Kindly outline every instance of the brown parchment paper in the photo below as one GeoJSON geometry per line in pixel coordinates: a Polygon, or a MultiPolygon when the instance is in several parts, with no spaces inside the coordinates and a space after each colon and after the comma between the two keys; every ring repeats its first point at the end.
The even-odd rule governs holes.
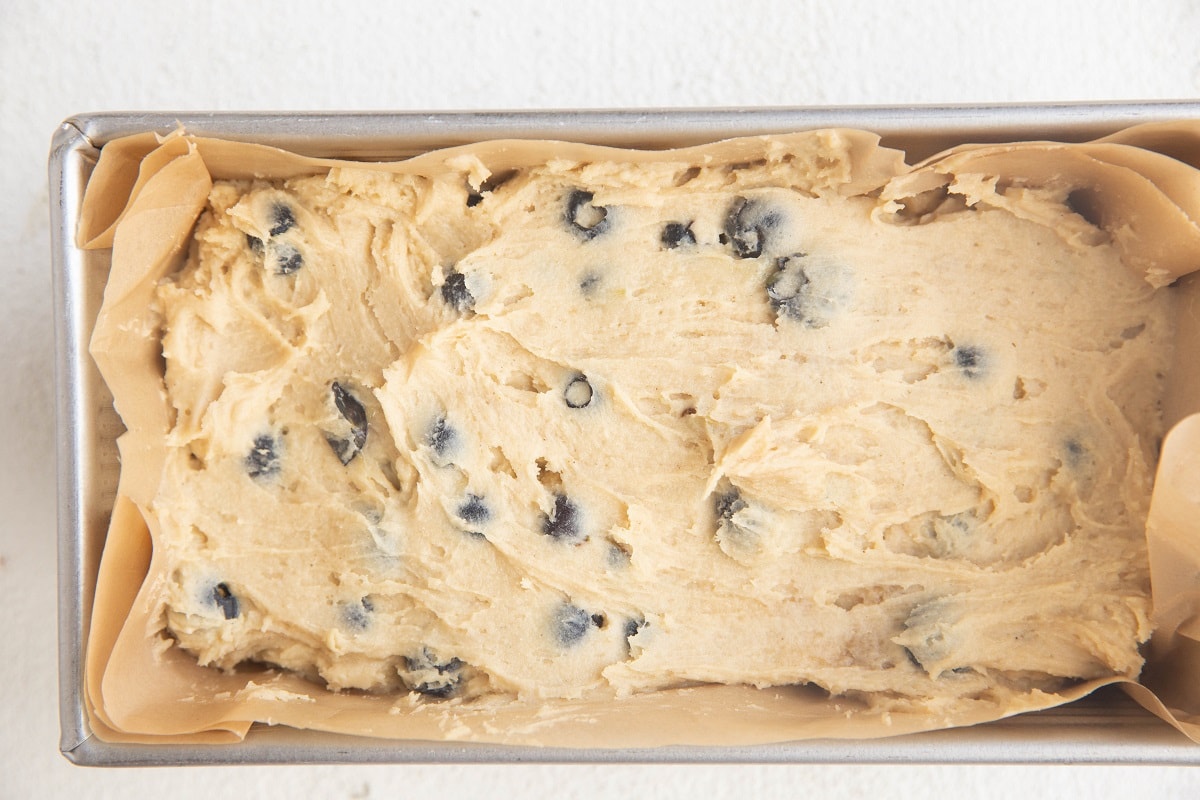
{"type": "MultiPolygon", "coordinates": [[[[1089,681],[1057,694],[1033,693],[1011,708],[965,705],[952,715],[884,713],[805,687],[704,686],[638,695],[616,702],[557,702],[540,706],[488,700],[423,703],[414,698],[330,692],[296,676],[267,669],[226,674],[204,667],[162,639],[151,599],[160,576],[154,558],[155,519],[147,511],[158,483],[168,422],[157,317],[150,304],[157,280],[178,268],[214,180],[233,178],[280,179],[316,173],[351,162],[304,157],[272,148],[174,133],[164,138],[145,133],[106,144],[86,192],[78,234],[80,247],[112,250],[112,266],[90,348],[129,430],[117,440],[122,464],[118,495],[100,567],[86,656],[85,703],[95,734],[107,741],[193,743],[237,741],[256,722],[386,738],[484,741],[579,747],[643,747],[669,744],[744,745],[823,737],[870,738],[967,725],[1072,701],[1108,683],[1120,683],[1142,705],[1200,744],[1200,331],[1200,266],[1200,126],[1199,122],[1143,125],[1088,144],[1030,143],[959,147],[909,168],[900,152],[880,147],[878,137],[861,131],[838,131],[851,147],[848,193],[882,186],[882,199],[902,201],[947,190],[968,197],[1003,198],[989,187],[1013,185],[1065,188],[1075,208],[1106,230],[1129,264],[1157,286],[1179,281],[1178,341],[1163,407],[1172,430],[1163,445],[1147,527],[1156,629],[1140,684],[1114,679],[1089,681]]],[[[802,143],[802,137],[745,138],[677,151],[633,151],[559,142],[501,141],[437,151],[402,162],[352,166],[429,175],[476,161],[494,174],[560,157],[575,160],[741,162],[802,143]]]]}

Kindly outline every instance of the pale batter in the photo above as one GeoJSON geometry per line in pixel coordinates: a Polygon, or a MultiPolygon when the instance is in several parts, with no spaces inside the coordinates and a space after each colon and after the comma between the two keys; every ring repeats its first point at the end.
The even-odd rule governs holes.
{"type": "Polygon", "coordinates": [[[817,155],[777,153],[755,164],[557,162],[484,181],[478,163],[430,178],[345,169],[279,184],[217,183],[185,269],[160,288],[168,389],[176,420],[155,505],[166,577],[158,587],[170,636],[204,663],[231,669],[245,660],[278,664],[339,689],[418,693],[432,703],[496,692],[529,698],[597,697],[709,682],[775,685],[808,683],[884,705],[934,707],[967,697],[992,702],[1090,677],[1137,674],[1150,629],[1144,523],[1161,425],[1157,406],[1170,338],[1168,296],[1139,278],[1063,195],[1010,187],[891,204],[870,192],[845,192],[848,156],[836,134],[821,134],[817,155]]]}

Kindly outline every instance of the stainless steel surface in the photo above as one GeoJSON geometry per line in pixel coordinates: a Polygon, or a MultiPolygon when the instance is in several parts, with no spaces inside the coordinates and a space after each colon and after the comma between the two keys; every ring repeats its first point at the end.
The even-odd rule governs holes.
{"type": "Polygon", "coordinates": [[[74,233],[84,188],[99,153],[77,129],[65,123],[54,136],[50,157],[51,229],[56,347],[56,386],[58,527],[60,750],[69,754],[90,735],[83,703],[83,647],[90,618],[91,601],[114,483],[116,431],[103,423],[116,417],[110,398],[86,350],[98,306],[98,297],[107,269],[97,263],[105,254],[86,253],[74,247],[74,233]]]}
{"type": "Polygon", "coordinates": [[[983,106],[450,113],[113,113],[80,115],[65,121],[54,137],[49,161],[56,330],[57,421],[58,425],[60,750],[76,764],[101,766],[260,763],[571,762],[952,763],[1119,763],[1200,765],[1200,749],[1113,689],[1070,706],[969,728],[872,741],[814,741],[736,748],[682,747],[630,750],[572,750],[433,742],[391,742],[256,725],[242,744],[223,746],[137,745],[105,743],[92,736],[83,703],[83,658],[97,571],[118,474],[115,439],[123,429],[87,350],[108,269],[108,252],[81,252],[73,242],[84,189],[101,147],[120,136],[147,131],[169,132],[181,124],[190,132],[274,145],[312,155],[362,159],[400,158],[433,148],[495,138],[555,138],[621,146],[663,148],[750,134],[839,126],[866,128],[880,133],[888,145],[905,148],[913,161],[960,142],[1031,139],[1086,140],[1141,122],[1200,117],[1200,102],[983,106]]]}
{"type": "Polygon", "coordinates": [[[562,139],[616,146],[658,148],[706,142],[736,136],[827,127],[857,127],[876,131],[891,146],[902,147],[920,159],[954,143],[1035,139],[1080,141],[1104,135],[1139,122],[1196,117],[1200,103],[1182,102],[984,106],[971,106],[636,110],[359,113],[109,113],[81,115],[68,119],[95,147],[120,136],[151,130],[166,133],[181,125],[191,132],[273,145],[310,155],[370,160],[400,158],[435,148],[499,138],[562,139]]]}
{"type": "Polygon", "coordinates": [[[448,742],[393,742],[256,725],[242,744],[217,746],[115,745],[89,739],[66,756],[77,764],[101,766],[291,763],[896,763],[1017,763],[1198,764],[1197,746],[1146,713],[1117,691],[1095,700],[966,729],[956,729],[888,739],[856,741],[823,740],[744,747],[667,747],[651,749],[588,750],[477,745],[448,742]]]}

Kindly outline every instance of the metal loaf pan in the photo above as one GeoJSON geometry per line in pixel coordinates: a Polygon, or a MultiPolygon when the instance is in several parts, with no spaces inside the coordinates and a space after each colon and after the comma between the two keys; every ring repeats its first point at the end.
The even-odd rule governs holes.
{"type": "Polygon", "coordinates": [[[839,126],[869,129],[882,135],[884,144],[908,150],[910,163],[958,143],[1046,139],[1082,142],[1139,122],[1200,118],[1200,102],[926,107],[781,108],[765,109],[390,113],[108,113],[69,117],[54,135],[49,161],[56,333],[58,524],[60,750],[74,764],[103,766],[258,763],[367,763],[458,762],[1059,763],[1200,764],[1200,749],[1115,690],[1105,690],[1072,705],[974,727],[870,741],[809,741],[750,747],[681,747],[588,750],[433,742],[395,742],[255,725],[242,744],[205,746],[112,744],[98,740],[90,729],[83,699],[83,661],[98,568],[119,470],[115,438],[124,430],[87,350],[109,264],[109,252],[78,250],[74,241],[84,189],[102,147],[117,137],[148,131],[167,133],[182,124],[191,133],[268,144],[310,155],[365,160],[398,159],[431,149],[497,138],[563,139],[626,147],[665,148],[745,135],[839,126]]]}

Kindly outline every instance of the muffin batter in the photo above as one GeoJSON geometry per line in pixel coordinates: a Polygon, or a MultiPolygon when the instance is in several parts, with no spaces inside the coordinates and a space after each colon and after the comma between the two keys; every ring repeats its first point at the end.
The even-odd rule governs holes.
{"type": "Polygon", "coordinates": [[[1161,424],[1157,405],[1170,337],[1168,298],[1128,269],[1108,241],[1058,193],[1011,186],[955,186],[900,203],[849,185],[849,156],[836,133],[817,133],[810,152],[778,152],[757,163],[552,163],[493,177],[477,161],[438,175],[410,176],[342,168],[280,183],[216,183],[184,269],[159,288],[168,393],[175,417],[155,513],[167,578],[159,583],[169,637],[204,663],[230,669],[247,660],[279,665],[337,689],[416,693],[432,703],[496,693],[529,698],[591,698],[712,682],[769,686],[807,683],[884,706],[934,708],[966,698],[994,702],[1099,676],[1137,674],[1148,629],[1149,592],[1143,528],[1161,424]]]}

